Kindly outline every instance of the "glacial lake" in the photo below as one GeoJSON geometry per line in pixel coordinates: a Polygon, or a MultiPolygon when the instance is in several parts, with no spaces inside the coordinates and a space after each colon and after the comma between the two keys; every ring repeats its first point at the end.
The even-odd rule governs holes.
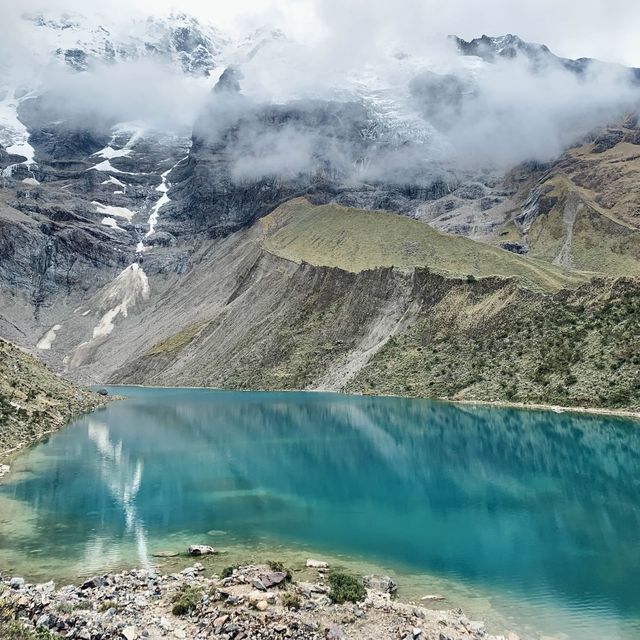
{"type": "Polygon", "coordinates": [[[414,399],[358,397],[319,393],[271,393],[113,387],[109,391],[128,397],[84,417],[13,460],[12,472],[0,482],[0,572],[42,581],[57,575],[59,584],[100,572],[134,566],[173,566],[157,552],[183,552],[189,543],[208,543],[221,550],[217,568],[240,561],[276,559],[298,570],[310,556],[353,571],[390,573],[398,582],[400,599],[417,599],[434,592],[447,597],[434,608],[461,606],[471,618],[484,619],[492,632],[517,631],[524,639],[637,640],[640,636],[640,423],[618,418],[457,405],[414,399]]]}

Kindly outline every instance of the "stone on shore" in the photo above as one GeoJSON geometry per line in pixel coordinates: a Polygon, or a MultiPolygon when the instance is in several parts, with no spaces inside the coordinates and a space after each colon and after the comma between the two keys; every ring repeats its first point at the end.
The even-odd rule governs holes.
{"type": "Polygon", "coordinates": [[[394,594],[397,590],[397,585],[393,579],[388,576],[368,575],[363,578],[364,586],[371,590],[383,593],[394,594]]]}
{"type": "Polygon", "coordinates": [[[267,589],[273,586],[279,585],[286,580],[287,576],[287,572],[271,572],[260,577],[261,582],[267,589]]]}
{"type": "Polygon", "coordinates": [[[135,627],[131,626],[127,626],[122,629],[121,635],[124,640],[136,640],[137,636],[136,632],[135,627]]]}
{"type": "Polygon", "coordinates": [[[328,569],[329,567],[328,563],[326,562],[313,559],[308,559],[306,562],[306,567],[308,568],[323,569],[328,569]]]}
{"type": "Polygon", "coordinates": [[[213,547],[206,545],[191,545],[188,549],[189,555],[194,556],[211,555],[217,553],[213,547]]]}

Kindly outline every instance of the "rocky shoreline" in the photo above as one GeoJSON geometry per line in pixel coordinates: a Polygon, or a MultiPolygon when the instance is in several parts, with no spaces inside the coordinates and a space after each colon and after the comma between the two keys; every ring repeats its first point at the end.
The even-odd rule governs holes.
{"type": "Polygon", "coordinates": [[[151,569],[128,571],[113,575],[96,576],[77,586],[56,587],[53,582],[38,585],[26,584],[21,577],[5,578],[0,581],[0,636],[5,640],[52,640],[59,637],[77,640],[204,640],[211,638],[226,640],[274,639],[337,640],[519,640],[513,632],[500,637],[487,634],[483,622],[471,621],[460,611],[433,610],[413,603],[402,603],[393,597],[394,583],[389,577],[369,576],[356,580],[360,591],[354,602],[342,602],[326,563],[309,561],[307,565],[315,571],[314,580],[294,583],[289,572],[278,563],[230,567],[218,575],[205,576],[205,567],[198,562],[178,573],[162,575],[151,569]]]}

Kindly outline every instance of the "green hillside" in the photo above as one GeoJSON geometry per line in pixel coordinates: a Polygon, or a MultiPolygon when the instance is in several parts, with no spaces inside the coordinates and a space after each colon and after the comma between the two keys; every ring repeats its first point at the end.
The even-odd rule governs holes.
{"type": "Polygon", "coordinates": [[[442,233],[419,221],[389,213],[356,209],[332,205],[315,206],[301,198],[286,203],[261,220],[265,248],[273,254],[299,263],[305,262],[318,266],[331,266],[354,272],[381,267],[426,267],[439,274],[455,278],[516,277],[524,286],[535,290],[552,291],[575,286],[589,279],[587,274],[574,272],[461,237],[442,233]]]}

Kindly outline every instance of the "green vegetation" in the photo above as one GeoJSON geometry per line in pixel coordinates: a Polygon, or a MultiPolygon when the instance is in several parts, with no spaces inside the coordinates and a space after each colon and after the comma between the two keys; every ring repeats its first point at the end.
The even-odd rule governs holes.
{"type": "Polygon", "coordinates": [[[222,569],[221,576],[224,579],[232,576],[237,567],[237,565],[232,565],[234,566],[228,566],[222,569]]]}
{"type": "Polygon", "coordinates": [[[339,572],[332,572],[329,577],[330,590],[329,595],[330,599],[335,603],[342,604],[347,601],[356,603],[363,600],[366,596],[366,590],[361,580],[345,573],[339,572]]]}
{"type": "Polygon", "coordinates": [[[561,288],[575,286],[587,280],[586,275],[570,271],[459,236],[444,234],[421,222],[395,214],[379,211],[368,211],[332,205],[314,206],[301,198],[286,203],[261,221],[264,232],[264,247],[276,255],[297,262],[305,262],[315,265],[337,267],[348,271],[357,272],[378,267],[427,267],[433,271],[449,277],[464,278],[470,275],[476,278],[495,276],[506,278],[514,277],[527,287],[535,290],[556,291],[561,288]]]}
{"type": "Polygon", "coordinates": [[[181,616],[186,615],[198,606],[198,604],[202,601],[203,593],[202,589],[191,587],[187,585],[183,585],[178,593],[173,597],[172,601],[173,605],[172,609],[172,613],[177,616],[181,616]]]}
{"type": "Polygon", "coordinates": [[[297,594],[289,592],[285,592],[282,596],[282,604],[285,608],[294,610],[298,611],[301,607],[302,603],[300,596],[297,594]]]}
{"type": "Polygon", "coordinates": [[[16,613],[14,609],[8,602],[4,602],[0,600],[0,637],[3,640],[56,640],[61,637],[55,634],[45,628],[41,627],[35,630],[29,629],[16,619],[16,613]]]}
{"type": "Polygon", "coordinates": [[[208,325],[209,321],[195,323],[190,325],[180,332],[156,344],[153,348],[148,351],[146,355],[170,355],[180,351],[193,341],[208,325]]]}
{"type": "Polygon", "coordinates": [[[36,359],[8,342],[0,339],[0,454],[19,446],[23,446],[40,438],[46,433],[60,427],[74,414],[91,409],[104,401],[100,396],[79,388],[59,377],[36,359]]]}
{"type": "Polygon", "coordinates": [[[349,390],[370,393],[384,393],[460,399],[519,402],[628,409],[640,409],[640,381],[638,374],[640,363],[640,281],[620,280],[615,283],[585,287],[571,295],[561,294],[554,298],[533,298],[514,291],[511,299],[501,291],[479,305],[470,294],[453,290],[432,314],[417,317],[414,323],[390,340],[349,384],[349,390]]]}
{"type": "Polygon", "coordinates": [[[125,605],[124,605],[113,600],[106,600],[101,602],[98,608],[99,613],[104,613],[112,609],[119,612],[125,609],[125,605]]]}

